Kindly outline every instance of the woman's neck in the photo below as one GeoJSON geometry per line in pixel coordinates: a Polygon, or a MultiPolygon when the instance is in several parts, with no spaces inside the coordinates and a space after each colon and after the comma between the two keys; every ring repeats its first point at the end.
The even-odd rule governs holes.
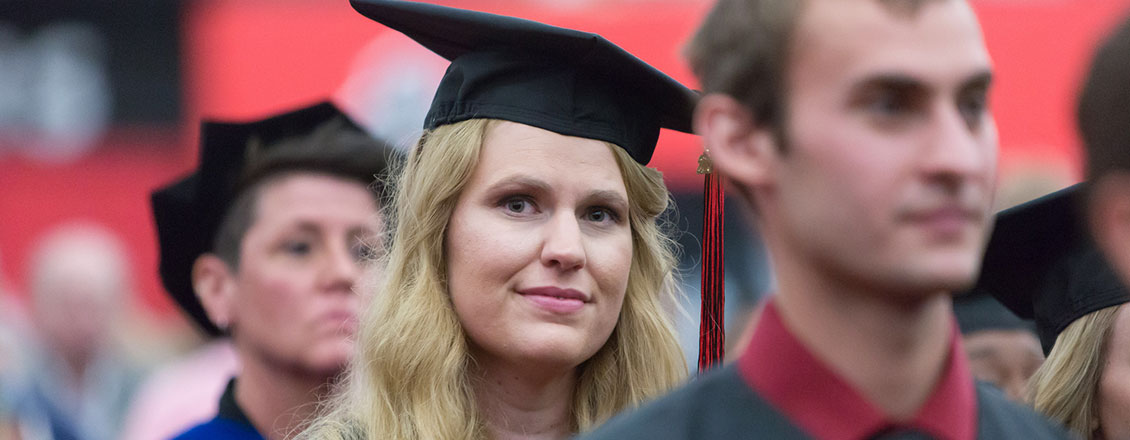
{"type": "Polygon", "coordinates": [[[314,415],[319,401],[326,396],[332,388],[335,375],[312,375],[258,361],[241,353],[242,371],[239,375],[235,390],[235,400],[256,428],[267,440],[280,440],[291,436],[304,428],[314,415]]]}
{"type": "Polygon", "coordinates": [[[477,406],[486,421],[491,438],[498,440],[523,439],[562,439],[572,434],[572,403],[576,381],[575,370],[570,368],[548,373],[542,368],[532,368],[498,362],[477,362],[472,372],[472,382],[477,406]]]}

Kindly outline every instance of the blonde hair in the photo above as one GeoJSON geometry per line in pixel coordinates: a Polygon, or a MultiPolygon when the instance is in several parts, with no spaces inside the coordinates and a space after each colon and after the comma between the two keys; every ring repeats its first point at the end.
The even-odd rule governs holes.
{"type": "Polygon", "coordinates": [[[1061,423],[1084,438],[1091,438],[1100,426],[1098,407],[1098,389],[1107,355],[1107,347],[1117,312],[1123,306],[1117,305],[1098,310],[1073,321],[1057,338],[1055,344],[1046,360],[1029,381],[1027,393],[1028,400],[1036,410],[1061,423]]]}
{"type": "MultiPolygon", "coordinates": [[[[322,438],[443,439],[486,439],[486,424],[478,410],[468,376],[469,353],[467,340],[448,295],[444,246],[446,228],[458,198],[476,166],[484,137],[495,121],[474,119],[438,127],[422,136],[400,174],[392,207],[390,248],[383,262],[383,278],[362,318],[357,353],[342,394],[330,403],[329,414],[307,430],[303,437],[322,438]]],[[[659,172],[636,164],[622,149],[609,144],[621,171],[628,195],[633,254],[627,289],[617,325],[602,348],[578,368],[578,378],[572,405],[574,431],[590,429],[613,415],[677,385],[687,374],[682,354],[665,308],[665,298],[674,298],[675,243],[661,231],[658,219],[668,206],[669,197],[659,172]]]]}

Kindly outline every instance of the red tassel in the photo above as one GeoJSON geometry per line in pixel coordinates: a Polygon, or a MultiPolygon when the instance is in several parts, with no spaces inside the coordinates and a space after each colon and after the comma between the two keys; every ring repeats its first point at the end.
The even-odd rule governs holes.
{"type": "Polygon", "coordinates": [[[713,169],[709,158],[705,152],[699,159],[699,174],[705,174],[704,194],[705,198],[704,223],[702,242],[701,310],[699,354],[699,371],[703,372],[722,362],[724,355],[725,334],[724,321],[724,305],[725,301],[724,282],[723,218],[724,210],[724,192],[721,181],[713,169]]]}

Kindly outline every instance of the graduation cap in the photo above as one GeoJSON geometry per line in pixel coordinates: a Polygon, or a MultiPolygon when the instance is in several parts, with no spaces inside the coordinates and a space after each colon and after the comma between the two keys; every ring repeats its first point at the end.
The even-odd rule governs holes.
{"type": "Polygon", "coordinates": [[[166,290],[184,312],[211,337],[221,335],[222,331],[209,319],[194,291],[191,274],[194,262],[201,254],[212,251],[217,232],[231,204],[240,193],[258,181],[280,172],[294,170],[318,172],[347,177],[369,184],[382,171],[395,151],[370,136],[331,103],[321,103],[250,123],[204,122],[201,128],[200,162],[198,168],[187,176],[154,191],[150,197],[157,230],[160,253],[159,273],[166,290]],[[319,154],[311,154],[311,148],[318,148],[319,154]],[[335,145],[321,145],[323,141],[335,145]]]}
{"type": "Polygon", "coordinates": [[[1023,330],[1035,333],[1035,326],[1032,321],[1022,319],[1012,312],[997,300],[983,291],[954,297],[953,304],[954,312],[961,334],[966,335],[981,331],[994,330],[1023,330]]]}
{"type": "MultiPolygon", "coordinates": [[[[517,122],[566,135],[606,141],[625,149],[636,162],[645,165],[651,160],[661,127],[690,133],[692,116],[698,94],[599,35],[551,26],[523,19],[416,2],[393,0],[351,0],[352,7],[367,17],[403,33],[439,55],[451,61],[425,118],[424,130],[473,118],[492,118],[517,122]]],[[[704,229],[703,286],[703,334],[700,340],[700,368],[720,363],[724,341],[722,317],[722,186],[707,164],[699,169],[710,176],[707,181],[707,221],[704,229]]]]}
{"type": "Polygon", "coordinates": [[[424,130],[473,118],[495,118],[521,123],[566,135],[606,141],[618,145],[640,164],[646,165],[651,159],[661,127],[690,133],[692,112],[698,95],[675,80],[600,36],[517,18],[416,2],[393,0],[351,0],[352,6],[363,15],[404,34],[451,62],[439,86],[425,119],[424,130]]]}
{"type": "Polygon", "coordinates": [[[995,297],[1019,317],[1034,320],[1045,355],[1050,352],[1058,336],[1069,324],[1091,312],[1130,301],[1130,294],[1092,241],[1081,210],[1085,184],[1079,184],[1000,212],[986,251],[981,273],[972,294],[983,292],[995,297]]]}

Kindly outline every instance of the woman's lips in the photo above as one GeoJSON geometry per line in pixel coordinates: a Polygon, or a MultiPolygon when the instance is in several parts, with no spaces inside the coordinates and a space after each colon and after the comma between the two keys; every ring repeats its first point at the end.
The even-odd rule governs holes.
{"type": "Polygon", "coordinates": [[[573,289],[568,289],[549,286],[545,287],[538,287],[519,290],[518,293],[540,308],[554,313],[565,314],[574,313],[580,310],[589,302],[590,298],[580,291],[573,289]]]}
{"type": "Polygon", "coordinates": [[[338,331],[343,331],[349,334],[356,332],[358,325],[358,318],[356,313],[346,311],[338,310],[329,312],[323,315],[323,322],[338,331]]]}

